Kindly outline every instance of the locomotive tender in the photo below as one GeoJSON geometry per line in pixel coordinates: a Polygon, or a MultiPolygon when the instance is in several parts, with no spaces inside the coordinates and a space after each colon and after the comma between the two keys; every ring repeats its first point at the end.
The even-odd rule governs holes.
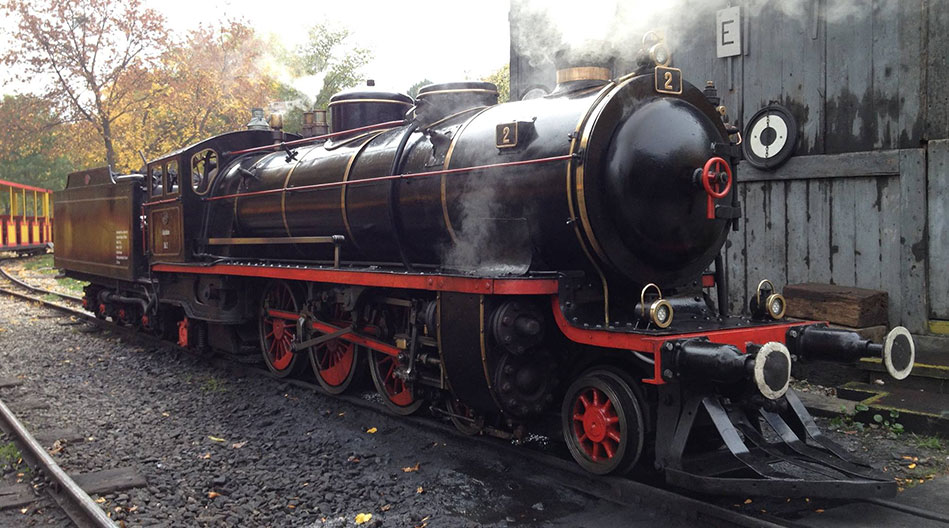
{"type": "Polygon", "coordinates": [[[330,102],[331,134],[305,139],[268,128],[219,135],[147,163],[145,175],[114,176],[105,168],[71,174],[55,200],[56,264],[72,277],[90,282],[83,303],[99,316],[177,338],[180,346],[259,354],[276,377],[308,369],[327,393],[343,393],[366,366],[387,408],[408,415],[425,404],[464,431],[520,437],[557,415],[568,450],[580,465],[594,474],[658,471],[673,485],[709,493],[796,496],[858,497],[894,495],[896,486],[823,436],[789,384],[792,360],[811,358],[848,360],[879,355],[893,377],[906,377],[914,364],[912,336],[898,326],[881,345],[817,322],[784,321],[784,299],[765,277],[749,299],[750,317],[727,314],[721,248],[741,213],[733,184],[741,137],[723,121],[714,86],[697,89],[669,66],[658,45],[642,51],[639,70],[616,79],[600,66],[564,68],[553,94],[499,105],[494,84],[469,82],[429,85],[413,98],[368,87],[337,94],[330,102]]]}

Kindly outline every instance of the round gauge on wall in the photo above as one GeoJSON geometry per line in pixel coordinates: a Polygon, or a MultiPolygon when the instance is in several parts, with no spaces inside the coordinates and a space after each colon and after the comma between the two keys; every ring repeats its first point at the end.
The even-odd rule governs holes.
{"type": "Polygon", "coordinates": [[[760,169],[772,170],[783,164],[792,155],[795,148],[798,136],[798,126],[796,121],[789,111],[781,105],[772,104],[763,108],[754,114],[745,127],[742,147],[745,159],[753,166],[760,169]]]}

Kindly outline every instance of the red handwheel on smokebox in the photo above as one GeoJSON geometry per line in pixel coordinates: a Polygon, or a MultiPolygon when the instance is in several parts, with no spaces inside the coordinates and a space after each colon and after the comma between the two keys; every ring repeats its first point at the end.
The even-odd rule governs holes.
{"type": "Polygon", "coordinates": [[[714,199],[719,199],[725,197],[729,192],[732,186],[733,177],[731,168],[727,162],[721,157],[713,157],[708,160],[704,166],[702,176],[702,184],[708,196],[707,205],[707,215],[708,219],[715,219],[715,208],[714,199]]]}

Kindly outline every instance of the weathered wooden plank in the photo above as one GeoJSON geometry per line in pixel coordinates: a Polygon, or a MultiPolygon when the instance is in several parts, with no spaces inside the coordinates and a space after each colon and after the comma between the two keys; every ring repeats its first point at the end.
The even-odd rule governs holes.
{"type": "Polygon", "coordinates": [[[949,319],[949,140],[929,141],[928,148],[928,234],[929,284],[930,316],[936,319],[949,319]]]}
{"type": "Polygon", "coordinates": [[[120,490],[147,486],[147,482],[144,477],[132,468],[124,467],[97,471],[70,476],[87,494],[103,494],[120,490]]]}
{"type": "Polygon", "coordinates": [[[0,379],[0,388],[5,388],[10,387],[17,386],[22,384],[22,380],[18,378],[14,377],[5,377],[0,379]]]}
{"type": "Polygon", "coordinates": [[[765,262],[767,266],[764,277],[769,279],[777,285],[787,283],[787,239],[786,182],[776,182],[764,184],[764,196],[765,200],[764,209],[766,216],[765,228],[766,248],[767,253],[765,262]]]}
{"type": "MultiPolygon", "coordinates": [[[[820,0],[813,0],[814,23],[811,38],[805,40],[803,101],[806,118],[803,123],[803,130],[805,137],[813,138],[811,147],[807,152],[811,154],[822,154],[826,152],[825,136],[826,132],[826,115],[824,101],[825,101],[827,72],[826,66],[826,19],[823,15],[822,10],[824,3],[820,0]]],[[[803,145],[799,145],[799,151],[803,151],[803,145]]]]}
{"type": "Polygon", "coordinates": [[[833,283],[843,286],[853,286],[855,282],[855,257],[854,253],[855,219],[854,179],[841,179],[832,181],[831,186],[830,204],[831,226],[830,248],[831,256],[831,279],[833,283]]]}
{"type": "MultiPolygon", "coordinates": [[[[746,292],[750,292],[751,288],[764,278],[768,272],[767,249],[767,215],[765,209],[765,185],[760,183],[753,183],[746,186],[747,191],[745,196],[744,207],[747,228],[746,235],[746,292]]],[[[750,294],[746,293],[744,299],[750,294]]]]}
{"type": "Polygon", "coordinates": [[[21,506],[32,503],[39,498],[30,485],[23,483],[4,486],[0,490],[0,510],[21,506]]]}
{"type": "Polygon", "coordinates": [[[790,40],[789,26],[796,23],[782,13],[779,6],[772,2],[759,2],[750,2],[744,13],[751,13],[753,18],[748,25],[748,36],[743,36],[754,49],[743,58],[746,75],[742,83],[744,107],[746,111],[746,119],[759,109],[767,105],[772,101],[780,101],[782,97],[782,67],[785,61],[782,46],[790,40]]]}
{"type": "Polygon", "coordinates": [[[888,0],[873,0],[872,13],[872,49],[871,104],[875,117],[875,122],[869,123],[876,132],[873,147],[877,149],[898,148],[900,131],[900,96],[899,91],[900,35],[899,3],[888,0]]]}
{"type": "Polygon", "coordinates": [[[943,1],[930,1],[928,11],[926,92],[927,118],[927,139],[942,139],[949,138],[949,99],[945,94],[949,93],[949,59],[946,52],[949,47],[949,11],[943,1]]]}
{"type": "Polygon", "coordinates": [[[899,82],[900,113],[899,124],[899,148],[917,148],[921,142],[925,128],[925,109],[923,105],[925,97],[922,91],[925,85],[926,60],[923,24],[925,20],[926,0],[900,0],[899,5],[899,22],[900,60],[898,76],[899,82]]]}
{"type": "Polygon", "coordinates": [[[899,150],[885,150],[825,155],[793,156],[785,164],[774,171],[765,171],[757,169],[745,162],[738,166],[739,177],[743,182],[835,178],[847,178],[899,174],[899,150]]]}
{"type": "Polygon", "coordinates": [[[900,318],[902,324],[914,332],[925,332],[927,317],[926,286],[927,241],[925,237],[927,208],[926,203],[926,177],[925,156],[922,150],[902,150],[901,155],[900,200],[900,222],[901,294],[902,302],[900,318]]]}
{"type": "Polygon", "coordinates": [[[883,289],[889,292],[889,320],[894,324],[898,324],[902,319],[902,283],[901,271],[902,261],[900,235],[900,178],[896,176],[884,178],[877,178],[876,183],[879,190],[880,208],[880,264],[883,289]]]}
{"type": "Polygon", "coordinates": [[[49,446],[53,444],[57,441],[76,442],[84,440],[86,436],[73,429],[61,429],[50,429],[40,430],[34,433],[34,437],[37,441],[46,446],[49,446]]]}
{"type": "MultiPolygon", "coordinates": [[[[728,285],[729,307],[730,313],[735,314],[743,313],[746,309],[743,302],[747,295],[746,291],[746,250],[745,235],[748,229],[747,222],[747,215],[743,215],[738,232],[730,232],[725,249],[726,266],[728,277],[728,285]]],[[[741,203],[745,204],[745,184],[738,184],[737,189],[741,203]]]]}
{"type": "Polygon", "coordinates": [[[825,108],[826,118],[826,153],[832,153],[865,151],[872,149],[876,133],[872,130],[875,119],[871,102],[872,80],[872,65],[871,56],[873,32],[872,27],[872,17],[868,15],[872,9],[872,0],[855,0],[844,5],[832,4],[828,6],[826,28],[827,36],[826,57],[827,79],[825,108]]]}
{"type": "Polygon", "coordinates": [[[854,186],[854,205],[855,225],[854,248],[855,285],[859,287],[878,289],[887,289],[882,279],[881,252],[880,205],[879,186],[876,178],[860,178],[851,180],[854,186]]]}
{"type": "Polygon", "coordinates": [[[27,399],[16,401],[9,404],[11,410],[17,413],[33,410],[45,409],[49,409],[50,407],[49,403],[44,401],[33,398],[27,398],[27,399]]]}
{"type": "Polygon", "coordinates": [[[804,181],[787,181],[786,201],[787,241],[786,247],[787,269],[787,283],[798,283],[807,281],[807,271],[809,266],[808,245],[807,203],[807,189],[808,183],[804,181]]]}
{"type": "Polygon", "coordinates": [[[827,180],[807,181],[808,191],[806,204],[807,218],[808,269],[807,281],[829,283],[831,279],[830,230],[830,211],[829,194],[831,183],[827,180]]]}
{"type": "Polygon", "coordinates": [[[888,324],[887,295],[885,291],[816,283],[788,284],[782,292],[787,302],[787,315],[794,318],[823,320],[842,325],[859,328],[888,324]]]}
{"type": "MultiPolygon", "coordinates": [[[[131,468],[118,468],[73,475],[69,476],[88,494],[103,494],[126,489],[143,487],[147,486],[147,481],[141,475],[131,468]]],[[[0,510],[27,505],[41,498],[27,483],[7,485],[0,489],[0,510]]]]}

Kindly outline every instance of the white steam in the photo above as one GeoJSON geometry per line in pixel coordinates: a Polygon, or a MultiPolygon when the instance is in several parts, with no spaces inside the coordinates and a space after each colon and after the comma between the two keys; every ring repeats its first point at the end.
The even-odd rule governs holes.
{"type": "Polygon", "coordinates": [[[782,0],[778,1],[678,0],[665,1],[645,0],[585,0],[580,3],[564,0],[511,0],[512,41],[515,47],[535,67],[553,64],[556,55],[568,49],[567,61],[587,60],[602,61],[615,57],[631,57],[640,49],[642,36],[649,31],[655,31],[664,37],[674,56],[677,42],[688,41],[698,33],[712,35],[716,11],[731,6],[741,6],[743,17],[782,15],[793,19],[810,19],[817,14],[828,23],[845,23],[848,18],[868,17],[875,9],[882,15],[895,12],[899,4],[898,0],[876,3],[865,0],[782,0]]]}

